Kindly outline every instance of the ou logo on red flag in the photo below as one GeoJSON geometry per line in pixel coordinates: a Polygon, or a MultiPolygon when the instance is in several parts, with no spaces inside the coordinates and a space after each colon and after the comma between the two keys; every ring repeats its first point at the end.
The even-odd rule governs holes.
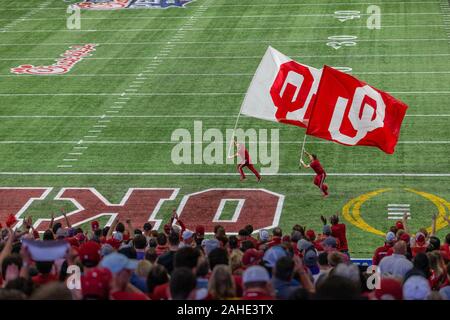
{"type": "Polygon", "coordinates": [[[312,67],[300,64],[295,61],[289,61],[281,65],[270,90],[270,94],[273,102],[277,110],[275,114],[277,121],[307,128],[307,124],[310,112],[308,112],[309,108],[314,102],[314,98],[317,91],[321,71],[312,67]]]}
{"type": "Polygon", "coordinates": [[[311,113],[307,134],[351,146],[356,145],[376,146],[385,152],[390,154],[394,152],[398,139],[401,125],[407,109],[407,105],[383,91],[376,89],[357,79],[352,76],[329,67],[325,65],[317,95],[317,99],[311,113]]]}

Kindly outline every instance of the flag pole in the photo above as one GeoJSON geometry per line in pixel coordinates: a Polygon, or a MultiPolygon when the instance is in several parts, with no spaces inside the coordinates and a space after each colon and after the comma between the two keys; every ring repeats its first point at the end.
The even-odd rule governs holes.
{"type": "Polygon", "coordinates": [[[301,162],[303,159],[303,155],[304,153],[306,140],[307,136],[306,131],[305,133],[301,149],[300,160],[300,166],[299,166],[301,169],[301,162]]]}
{"type": "Polygon", "coordinates": [[[242,109],[242,104],[241,107],[237,116],[234,127],[232,133],[231,140],[230,138],[230,143],[228,151],[228,157],[232,156],[231,155],[230,152],[233,145],[233,141],[237,127],[240,117],[242,109]]]}

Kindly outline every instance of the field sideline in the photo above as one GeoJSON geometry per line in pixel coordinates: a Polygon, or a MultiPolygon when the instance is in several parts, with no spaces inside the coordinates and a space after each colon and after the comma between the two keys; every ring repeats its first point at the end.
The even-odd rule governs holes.
{"type": "MultiPolygon", "coordinates": [[[[36,218],[48,217],[50,211],[57,211],[62,205],[52,200],[62,187],[94,187],[112,203],[119,202],[129,188],[181,188],[175,200],[163,202],[157,219],[168,220],[172,207],[178,207],[184,195],[211,188],[263,188],[285,196],[279,224],[287,232],[296,223],[321,231],[320,215],[344,214],[348,203],[353,199],[376,190],[390,189],[361,203],[358,212],[369,226],[384,231],[394,222],[388,218],[387,204],[411,204],[411,227],[430,226],[432,213],[450,214],[450,106],[450,11],[448,1],[403,1],[261,0],[195,0],[184,8],[101,11],[82,11],[81,30],[67,30],[66,25],[68,3],[61,0],[39,0],[13,1],[0,0],[0,187],[54,187],[45,200],[35,201],[26,212],[36,218]],[[389,92],[409,105],[395,154],[387,155],[374,148],[360,147],[350,148],[309,137],[306,150],[316,152],[329,173],[330,197],[322,201],[319,191],[312,185],[311,172],[298,169],[299,150],[304,133],[303,129],[241,116],[238,126],[243,129],[280,129],[280,174],[265,176],[259,185],[251,178],[241,184],[234,165],[176,165],[171,162],[172,134],[179,127],[193,132],[194,121],[202,121],[203,128],[232,129],[249,82],[269,44],[299,62],[319,68],[325,65],[352,68],[352,74],[378,88],[389,92]],[[72,45],[97,44],[91,55],[79,62],[65,75],[40,76],[11,74],[10,69],[25,64],[50,65],[72,45]],[[370,4],[381,7],[382,30],[366,29],[367,8],[370,4]],[[328,45],[329,37],[343,35],[357,37],[353,46],[334,48],[328,45]],[[334,15],[338,10],[359,10],[361,18],[340,22],[334,15]],[[413,191],[428,193],[429,198],[413,191]]],[[[354,257],[369,257],[374,248],[382,244],[382,237],[342,218],[347,223],[350,249],[354,257]]],[[[449,226],[442,225],[439,236],[449,233],[449,226]]],[[[75,207],[66,201],[64,207],[72,211],[75,207]]]]}

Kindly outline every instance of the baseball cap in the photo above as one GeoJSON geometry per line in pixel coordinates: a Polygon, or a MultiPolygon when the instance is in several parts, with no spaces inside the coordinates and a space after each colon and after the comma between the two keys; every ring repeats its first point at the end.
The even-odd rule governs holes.
{"type": "Polygon", "coordinates": [[[401,283],[397,280],[393,278],[382,278],[380,282],[380,288],[375,290],[375,297],[379,300],[402,300],[403,298],[402,287],[401,283]]]}
{"type": "Polygon", "coordinates": [[[82,262],[83,261],[90,261],[98,263],[101,259],[100,254],[101,246],[96,242],[92,241],[88,241],[88,242],[82,244],[79,248],[79,256],[82,262]]]}
{"type": "Polygon", "coordinates": [[[405,241],[408,245],[410,242],[410,238],[409,234],[405,233],[404,233],[400,236],[400,240],[405,241]]]}
{"type": "Polygon", "coordinates": [[[259,260],[260,261],[264,254],[262,251],[257,250],[253,248],[246,250],[242,258],[242,261],[245,266],[248,266],[258,264],[259,260]]]}
{"type": "Polygon", "coordinates": [[[387,233],[385,238],[387,242],[391,242],[395,240],[396,239],[396,235],[392,232],[391,231],[387,233]]]}
{"type": "Polygon", "coordinates": [[[271,268],[275,266],[277,261],[281,258],[287,256],[286,252],[282,247],[278,246],[273,246],[264,253],[263,259],[265,266],[271,268]]]}
{"type": "Polygon", "coordinates": [[[186,240],[192,237],[193,236],[193,232],[189,230],[185,230],[182,235],[183,240],[186,240]]]}
{"type": "Polygon", "coordinates": [[[244,271],[243,276],[243,282],[244,284],[248,283],[257,282],[266,282],[270,281],[270,277],[268,272],[264,267],[260,266],[252,266],[250,267],[244,271]]]}
{"type": "Polygon", "coordinates": [[[298,241],[297,246],[298,250],[303,251],[308,249],[314,246],[312,243],[304,239],[302,239],[298,241]]]}
{"type": "Polygon", "coordinates": [[[307,267],[312,267],[317,265],[318,258],[317,254],[315,250],[308,250],[304,256],[304,262],[307,267]]]}
{"type": "Polygon", "coordinates": [[[205,234],[205,227],[202,225],[197,225],[195,231],[196,234],[202,236],[205,234]]]}
{"type": "Polygon", "coordinates": [[[118,273],[123,270],[127,269],[128,270],[135,270],[137,266],[138,262],[137,260],[128,259],[126,256],[120,253],[114,252],[104,257],[100,264],[101,266],[102,267],[108,269],[114,274],[118,273]]]}
{"type": "Polygon", "coordinates": [[[100,299],[107,299],[108,297],[110,286],[110,282],[112,278],[112,274],[108,269],[102,268],[94,268],[86,273],[81,277],[81,281],[82,293],[84,297],[96,297],[100,299]]]}
{"type": "Polygon", "coordinates": [[[420,244],[424,244],[425,242],[425,235],[423,233],[419,232],[417,233],[415,238],[417,243],[420,244]]]}
{"type": "Polygon", "coordinates": [[[202,241],[202,245],[204,248],[206,256],[207,255],[213,250],[219,247],[220,245],[219,241],[216,239],[206,239],[202,241]]]}
{"type": "Polygon", "coordinates": [[[107,243],[103,245],[102,246],[100,251],[100,255],[103,257],[113,252],[114,252],[114,248],[109,244],[107,243]]]}
{"type": "Polygon", "coordinates": [[[327,235],[331,235],[332,231],[330,226],[328,225],[324,225],[323,228],[323,234],[327,235]]]}
{"type": "Polygon", "coordinates": [[[116,239],[113,238],[109,239],[105,242],[113,248],[117,250],[120,248],[121,242],[116,239]]]}
{"type": "Polygon", "coordinates": [[[268,241],[270,236],[268,231],[264,229],[261,229],[259,232],[259,237],[261,241],[268,241]]]}
{"type": "Polygon", "coordinates": [[[404,282],[403,287],[403,292],[404,300],[425,300],[431,292],[429,281],[425,278],[421,276],[416,275],[410,277],[404,282]]]}
{"type": "Polygon", "coordinates": [[[334,248],[338,247],[337,246],[337,242],[335,238],[330,236],[328,237],[323,241],[323,245],[328,246],[334,248]]]}
{"type": "Polygon", "coordinates": [[[92,221],[91,224],[91,228],[93,231],[98,230],[100,226],[98,221],[94,220],[96,221],[92,221]]]}
{"type": "Polygon", "coordinates": [[[310,229],[306,231],[306,237],[311,240],[312,238],[313,240],[316,236],[314,230],[310,229]]]}

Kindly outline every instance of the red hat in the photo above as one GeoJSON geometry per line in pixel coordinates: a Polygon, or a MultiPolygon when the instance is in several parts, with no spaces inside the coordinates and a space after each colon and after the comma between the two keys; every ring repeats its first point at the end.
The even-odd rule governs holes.
{"type": "Polygon", "coordinates": [[[197,226],[196,227],[195,232],[198,236],[199,235],[203,236],[205,233],[205,227],[203,225],[199,225],[197,226]]]}
{"type": "Polygon", "coordinates": [[[253,248],[246,250],[243,256],[242,261],[245,266],[250,266],[255,265],[259,263],[264,254],[262,251],[257,250],[253,248]]]}
{"type": "Polygon", "coordinates": [[[121,243],[122,242],[118,240],[113,238],[111,238],[107,240],[106,243],[110,245],[115,249],[118,250],[120,247],[121,243]]]}
{"type": "Polygon", "coordinates": [[[423,245],[425,242],[425,236],[424,234],[419,232],[419,233],[416,234],[416,243],[420,245],[423,245]]]}
{"type": "Polygon", "coordinates": [[[306,231],[306,237],[310,240],[315,239],[316,236],[314,230],[310,229],[306,231]]]}
{"type": "Polygon", "coordinates": [[[108,299],[110,288],[110,284],[112,277],[112,272],[105,268],[94,268],[86,273],[81,277],[81,281],[82,293],[85,298],[87,296],[92,297],[96,297],[100,299],[108,299]]]}
{"type": "Polygon", "coordinates": [[[97,221],[92,221],[91,223],[91,227],[93,231],[98,230],[100,226],[99,227],[99,222],[97,221]]]}
{"type": "Polygon", "coordinates": [[[70,237],[65,239],[70,245],[70,246],[75,247],[79,247],[80,245],[80,244],[77,238],[73,237],[70,237]]]}
{"type": "Polygon", "coordinates": [[[401,300],[403,299],[402,288],[402,284],[398,281],[392,278],[382,278],[380,282],[380,288],[375,290],[375,297],[379,300],[401,300]]]}
{"type": "Polygon", "coordinates": [[[400,236],[400,240],[405,241],[408,245],[410,241],[410,237],[409,234],[405,233],[404,233],[400,236]]]}
{"type": "Polygon", "coordinates": [[[82,262],[83,261],[87,260],[99,263],[100,259],[101,259],[100,255],[101,245],[94,241],[89,241],[87,242],[82,244],[79,248],[79,256],[82,262]]]}
{"type": "Polygon", "coordinates": [[[402,222],[403,221],[397,221],[395,225],[397,229],[403,229],[404,231],[404,226],[402,222]]]}
{"type": "Polygon", "coordinates": [[[7,218],[6,222],[5,223],[8,228],[9,228],[17,222],[17,221],[16,217],[12,214],[10,214],[7,218]]]}

